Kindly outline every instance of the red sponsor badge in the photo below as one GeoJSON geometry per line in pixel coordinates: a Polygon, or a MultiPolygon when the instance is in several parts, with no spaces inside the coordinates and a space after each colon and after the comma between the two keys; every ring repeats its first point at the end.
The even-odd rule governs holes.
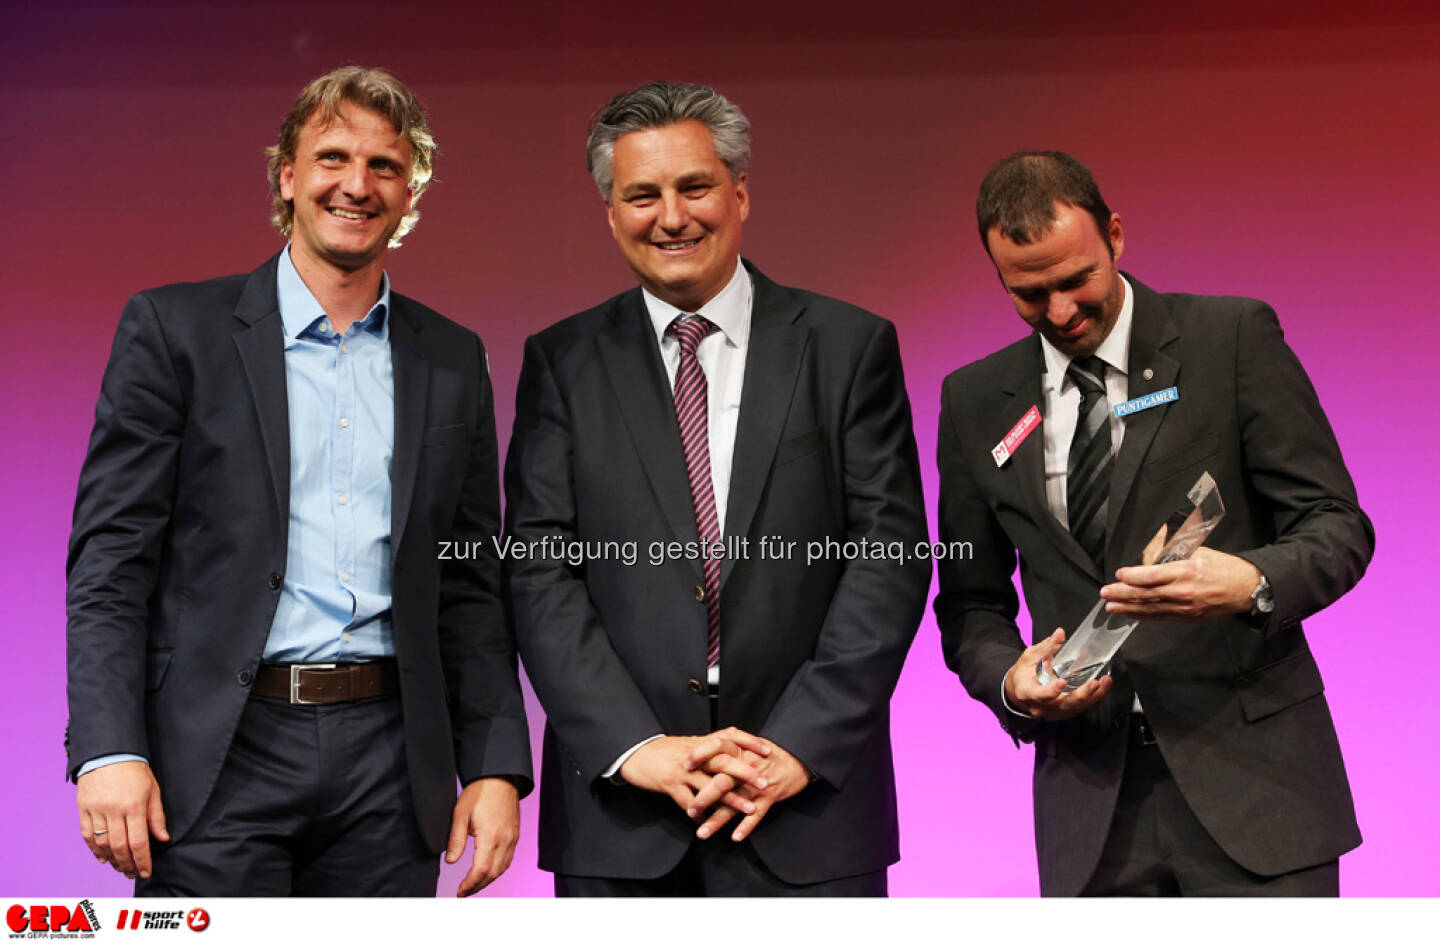
{"type": "Polygon", "coordinates": [[[1041,422],[1041,416],[1037,406],[1032,405],[1016,424],[992,450],[992,454],[998,467],[1003,466],[1009,459],[1012,454],[1041,422]]]}

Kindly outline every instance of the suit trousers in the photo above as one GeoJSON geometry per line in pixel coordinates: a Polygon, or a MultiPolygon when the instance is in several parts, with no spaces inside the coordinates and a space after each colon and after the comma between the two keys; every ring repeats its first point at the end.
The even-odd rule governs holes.
{"type": "Polygon", "coordinates": [[[758,857],[748,842],[733,843],[727,829],[707,840],[695,840],[676,868],[658,879],[630,879],[572,876],[555,873],[555,893],[557,897],[886,897],[888,893],[887,870],[805,885],[787,883],[773,874],[758,857]]]}
{"type": "Polygon", "coordinates": [[[1166,766],[1160,747],[1151,737],[1146,743],[1136,731],[1140,721],[1134,716],[1121,787],[1111,825],[1098,867],[1081,894],[1088,896],[1133,896],[1334,897],[1338,895],[1338,860],[1293,872],[1267,877],[1250,872],[1230,859],[1193,813],[1166,766]]]}
{"type": "Polygon", "coordinates": [[[248,701],[214,789],[194,826],[173,846],[153,841],[154,876],[137,881],[136,896],[434,896],[440,860],[423,842],[411,795],[399,696],[332,705],[296,705],[252,696],[248,701]]]}

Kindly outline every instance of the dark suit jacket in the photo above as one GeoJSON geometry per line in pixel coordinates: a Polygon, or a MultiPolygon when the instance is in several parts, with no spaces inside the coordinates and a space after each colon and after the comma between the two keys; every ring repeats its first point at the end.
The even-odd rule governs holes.
{"type": "MultiPolygon", "coordinates": [[[[752,269],[755,298],[724,535],[750,539],[750,559],[725,561],[722,572],[720,721],[769,737],[820,776],[804,792],[775,808],[750,837],[765,864],[787,882],[808,883],[879,870],[899,858],[888,702],[924,606],[930,575],[925,563],[827,560],[806,565],[806,542],[816,540],[916,543],[927,538],[915,446],[893,325],[839,301],[776,285],[752,269]],[[790,560],[760,560],[757,540],[768,535],[798,544],[790,560]]],[[[527,341],[506,474],[507,533],[526,543],[547,538],[636,545],[639,562],[514,560],[507,570],[522,660],[548,716],[541,792],[540,865],[572,875],[636,878],[660,877],[679,863],[697,827],[665,796],[602,779],[606,767],[633,745],[655,734],[704,734],[711,730],[706,693],[706,607],[696,599],[702,579],[699,561],[648,561],[650,545],[675,541],[695,545],[697,533],[671,393],[641,292],[637,288],[556,325],[527,341]]]]}
{"type": "MultiPolygon", "coordinates": [[[[276,293],[276,258],[249,275],[169,286],[135,295],[124,310],[101,389],[91,441],[80,479],[68,563],[68,774],[98,755],[129,752],[147,755],[159,781],[171,837],[179,839],[195,820],[212,789],[238,722],[276,610],[287,559],[290,450],[282,328],[276,293]]],[[[498,527],[498,486],[492,398],[484,352],[475,334],[393,291],[390,328],[394,370],[395,434],[392,476],[392,619],[414,804],[426,841],[438,852],[445,843],[457,780],[512,774],[526,791],[531,772],[528,739],[512,644],[498,591],[499,565],[492,552],[442,564],[437,544],[444,540],[488,540],[498,527]]]]}
{"type": "Polygon", "coordinates": [[[1076,895],[1092,874],[1109,828],[1123,768],[1132,691],[1138,693],[1167,764],[1191,808],[1228,855],[1255,874],[1274,875],[1334,859],[1361,840],[1334,728],[1300,621],[1337,599],[1359,579],[1373,551],[1373,533],[1310,382],[1267,305],[1251,299],[1157,294],[1130,277],[1135,295],[1128,373],[1131,398],[1177,385],[1179,401],[1129,415],[1112,482],[1105,576],[1138,560],[1142,548],[1204,470],[1216,479],[1228,513],[1206,544],[1252,561],[1272,582],[1277,609],[1263,624],[1247,617],[1202,623],[1142,622],[1115,661],[1116,686],[1095,710],[1054,725],[1016,718],[1001,702],[1002,679],[1024,648],[1015,620],[1018,602],[1011,582],[1017,548],[1023,586],[1036,636],[1077,625],[1097,600],[1103,575],[1046,507],[1042,434],[1035,432],[998,468],[990,451],[1033,404],[1044,408],[1040,339],[1033,335],[949,376],[944,385],[939,443],[941,539],[972,541],[974,559],[941,565],[936,610],[948,664],[1014,735],[1035,740],[1036,837],[1043,893],[1076,895]]]}

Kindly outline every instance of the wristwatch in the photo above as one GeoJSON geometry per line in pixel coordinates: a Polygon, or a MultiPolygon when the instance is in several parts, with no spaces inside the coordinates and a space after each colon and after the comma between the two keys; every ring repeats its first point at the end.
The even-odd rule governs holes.
{"type": "Polygon", "coordinates": [[[1275,607],[1272,588],[1266,577],[1261,574],[1259,583],[1250,596],[1252,604],[1251,615],[1267,615],[1273,612],[1275,607]]]}

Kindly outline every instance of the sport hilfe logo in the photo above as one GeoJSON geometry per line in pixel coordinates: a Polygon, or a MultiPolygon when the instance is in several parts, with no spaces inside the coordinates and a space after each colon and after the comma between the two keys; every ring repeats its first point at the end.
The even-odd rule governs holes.
{"type": "Polygon", "coordinates": [[[116,926],[117,930],[177,930],[183,925],[196,932],[203,931],[209,927],[210,919],[207,910],[198,907],[193,909],[162,910],[121,909],[116,926]]]}
{"type": "Polygon", "coordinates": [[[13,937],[31,936],[38,937],[53,935],[70,938],[93,937],[99,925],[93,905],[87,900],[81,900],[72,908],[62,904],[35,904],[29,905],[13,904],[6,910],[6,925],[13,937]]]}

